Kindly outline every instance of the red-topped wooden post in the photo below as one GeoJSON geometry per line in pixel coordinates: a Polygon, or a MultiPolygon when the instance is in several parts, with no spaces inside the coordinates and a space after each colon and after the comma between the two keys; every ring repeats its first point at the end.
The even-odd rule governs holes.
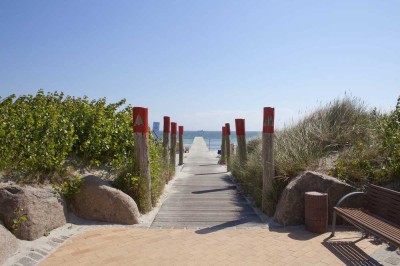
{"type": "Polygon", "coordinates": [[[226,155],[227,167],[227,171],[230,171],[231,155],[231,150],[230,135],[231,133],[230,128],[230,124],[228,123],[225,124],[226,136],[226,143],[225,141],[226,149],[226,155]]]}
{"type": "Polygon", "coordinates": [[[268,195],[271,193],[273,184],[274,174],[274,166],[273,149],[274,127],[274,118],[275,120],[274,108],[269,107],[265,107],[263,117],[263,145],[262,150],[263,158],[263,182],[262,205],[262,209],[267,215],[272,216],[273,214],[273,207],[272,203],[267,200],[268,195]]]}
{"type": "Polygon", "coordinates": [[[240,162],[243,163],[247,160],[247,149],[246,145],[245,128],[245,119],[235,119],[236,134],[238,149],[237,147],[237,151],[239,158],[240,162]]]}
{"type": "Polygon", "coordinates": [[[222,138],[221,149],[221,153],[220,164],[225,164],[226,158],[226,130],[224,125],[222,128],[222,138]]]}
{"type": "Polygon", "coordinates": [[[132,111],[133,113],[133,128],[134,136],[135,166],[134,168],[137,172],[140,178],[139,183],[140,188],[139,189],[143,191],[145,196],[138,203],[139,207],[141,211],[146,212],[150,211],[152,207],[151,196],[151,181],[149,159],[149,149],[148,142],[149,138],[148,113],[148,109],[141,107],[133,107],[132,111]]]}
{"type": "Polygon", "coordinates": [[[176,160],[176,143],[177,137],[176,139],[177,131],[177,123],[175,122],[171,122],[171,141],[170,158],[171,176],[171,177],[175,174],[176,160]]]}
{"type": "Polygon", "coordinates": [[[166,169],[167,169],[167,179],[164,181],[168,182],[170,178],[170,174],[169,167],[170,164],[169,159],[170,158],[169,153],[170,148],[169,143],[170,145],[170,138],[169,140],[170,134],[170,117],[168,116],[164,116],[163,133],[163,157],[166,169]]]}
{"type": "Polygon", "coordinates": [[[183,140],[184,128],[183,126],[179,126],[179,165],[183,165],[183,140]]]}

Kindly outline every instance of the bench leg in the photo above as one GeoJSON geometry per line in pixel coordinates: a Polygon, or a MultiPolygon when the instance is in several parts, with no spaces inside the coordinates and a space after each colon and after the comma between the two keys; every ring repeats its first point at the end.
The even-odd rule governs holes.
{"type": "Polygon", "coordinates": [[[333,237],[335,235],[336,223],[336,213],[337,212],[333,211],[332,227],[332,232],[330,236],[331,237],[333,237]]]}

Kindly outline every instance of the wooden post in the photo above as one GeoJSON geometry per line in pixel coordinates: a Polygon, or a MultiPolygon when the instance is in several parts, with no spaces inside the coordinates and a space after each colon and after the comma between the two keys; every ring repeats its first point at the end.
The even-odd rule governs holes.
{"type": "Polygon", "coordinates": [[[176,122],[172,122],[171,125],[171,141],[170,158],[171,176],[171,177],[175,174],[176,160],[176,142],[177,128],[177,124],[176,122]]]}
{"type": "Polygon", "coordinates": [[[167,172],[167,176],[165,181],[167,182],[170,180],[170,176],[169,165],[170,165],[169,158],[170,158],[169,153],[170,146],[169,145],[170,139],[169,141],[170,131],[170,117],[166,116],[164,116],[163,135],[163,157],[165,165],[167,172]]]}
{"type": "Polygon", "coordinates": [[[274,108],[269,107],[265,107],[263,117],[263,144],[262,148],[263,160],[263,181],[262,204],[262,208],[263,212],[269,216],[273,216],[273,208],[272,203],[267,200],[268,195],[272,192],[273,181],[274,175],[274,166],[273,149],[274,127],[274,108]]]}
{"type": "Polygon", "coordinates": [[[183,141],[184,128],[183,126],[179,126],[179,165],[183,165],[183,154],[184,150],[183,141]]]}
{"type": "Polygon", "coordinates": [[[225,164],[226,156],[226,130],[224,125],[222,128],[222,136],[221,151],[221,155],[220,164],[225,164]]]}
{"type": "Polygon", "coordinates": [[[230,135],[231,131],[230,130],[230,124],[228,123],[225,124],[226,136],[226,155],[227,167],[227,171],[230,171],[231,165],[230,166],[231,160],[231,150],[230,135]]]}
{"type": "Polygon", "coordinates": [[[241,164],[244,164],[247,159],[247,149],[246,145],[245,128],[245,119],[235,119],[236,134],[237,140],[237,153],[236,153],[238,156],[241,164]]]}
{"type": "Polygon", "coordinates": [[[141,211],[146,212],[150,211],[152,207],[151,196],[151,178],[150,174],[149,153],[149,148],[148,144],[149,138],[148,113],[148,109],[141,107],[133,107],[132,111],[133,113],[133,127],[134,137],[135,165],[134,169],[138,172],[139,176],[139,184],[140,188],[139,189],[143,191],[144,198],[143,196],[138,203],[139,207],[141,211]]]}

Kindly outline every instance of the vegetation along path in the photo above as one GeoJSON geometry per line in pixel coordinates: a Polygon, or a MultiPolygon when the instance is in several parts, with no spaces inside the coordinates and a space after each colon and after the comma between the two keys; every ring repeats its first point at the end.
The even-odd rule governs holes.
{"type": "Polygon", "coordinates": [[[198,227],[212,230],[230,227],[253,227],[262,225],[261,220],[240,194],[239,194],[235,185],[226,171],[226,167],[218,164],[218,159],[215,153],[209,151],[203,138],[201,137],[196,137],[193,142],[189,155],[182,170],[172,187],[171,193],[167,199],[163,204],[151,227],[174,228],[194,228],[198,227]]]}
{"type": "Polygon", "coordinates": [[[216,154],[209,152],[203,138],[195,138],[189,154],[182,169],[178,174],[171,188],[169,196],[163,204],[150,228],[119,227],[92,227],[85,232],[69,238],[62,247],[41,262],[41,266],[50,265],[382,265],[398,265],[395,258],[389,258],[366,238],[360,239],[360,232],[339,232],[334,239],[328,239],[329,233],[318,235],[306,231],[300,227],[285,228],[263,224],[253,210],[238,192],[225,167],[218,165],[216,154]],[[236,230],[219,230],[232,228],[236,230]]]}

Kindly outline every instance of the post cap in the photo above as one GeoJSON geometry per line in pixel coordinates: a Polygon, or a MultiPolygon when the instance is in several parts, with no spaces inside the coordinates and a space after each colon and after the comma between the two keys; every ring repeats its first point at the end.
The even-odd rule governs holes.
{"type": "Polygon", "coordinates": [[[226,131],[226,135],[230,135],[231,133],[230,128],[230,124],[228,123],[225,124],[226,131]]]}
{"type": "Polygon", "coordinates": [[[177,133],[177,123],[175,122],[171,122],[171,133],[172,135],[176,135],[177,133]]]}
{"type": "Polygon", "coordinates": [[[245,119],[235,119],[236,133],[237,136],[245,136],[245,119]]]}
{"type": "Polygon", "coordinates": [[[270,107],[264,107],[263,125],[263,132],[266,133],[274,133],[274,108],[270,107]]]}
{"type": "Polygon", "coordinates": [[[148,133],[148,127],[149,129],[148,122],[148,108],[140,107],[134,107],[132,108],[133,120],[133,131],[136,133],[148,133]]]}
{"type": "Polygon", "coordinates": [[[164,116],[164,120],[163,131],[165,133],[170,133],[170,117],[168,116],[164,116]]]}

